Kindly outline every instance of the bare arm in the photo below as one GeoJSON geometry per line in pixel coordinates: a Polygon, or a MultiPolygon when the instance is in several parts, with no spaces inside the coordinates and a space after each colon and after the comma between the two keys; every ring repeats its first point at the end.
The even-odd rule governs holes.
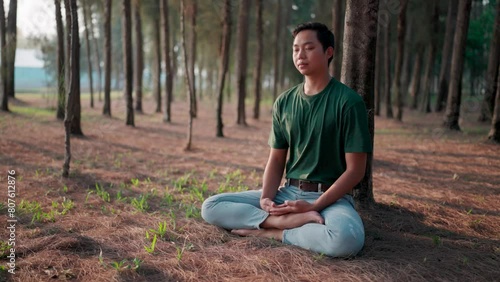
{"type": "Polygon", "coordinates": [[[287,153],[287,149],[277,149],[271,148],[270,154],[268,160],[264,173],[263,178],[263,187],[262,192],[261,199],[260,203],[262,208],[267,211],[271,207],[266,208],[266,204],[271,205],[272,201],[276,195],[278,187],[280,186],[285,166],[287,153]]]}

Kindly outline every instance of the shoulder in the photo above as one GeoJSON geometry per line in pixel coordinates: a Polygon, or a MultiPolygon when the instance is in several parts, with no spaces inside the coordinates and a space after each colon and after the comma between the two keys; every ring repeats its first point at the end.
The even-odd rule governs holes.
{"type": "Polygon", "coordinates": [[[363,102],[363,98],[354,90],[343,83],[333,78],[335,80],[332,86],[337,95],[343,100],[348,103],[354,103],[363,102]]]}
{"type": "Polygon", "coordinates": [[[274,108],[279,108],[286,105],[287,104],[295,98],[301,94],[299,93],[303,86],[303,83],[301,83],[283,92],[279,95],[274,103],[274,108]]]}

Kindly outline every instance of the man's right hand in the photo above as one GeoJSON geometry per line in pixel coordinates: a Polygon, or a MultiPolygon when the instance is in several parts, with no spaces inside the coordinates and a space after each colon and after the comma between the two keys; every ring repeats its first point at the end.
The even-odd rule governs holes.
{"type": "Polygon", "coordinates": [[[260,200],[260,205],[263,210],[269,213],[272,208],[276,207],[276,204],[269,198],[263,198],[261,199],[260,200]]]}

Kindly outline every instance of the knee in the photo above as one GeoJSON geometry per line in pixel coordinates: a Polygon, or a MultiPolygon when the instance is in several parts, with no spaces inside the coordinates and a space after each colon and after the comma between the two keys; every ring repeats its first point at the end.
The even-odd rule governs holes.
{"type": "Polygon", "coordinates": [[[215,195],[206,199],[202,204],[201,211],[201,215],[202,217],[207,223],[214,224],[215,219],[214,216],[213,211],[218,202],[219,195],[215,195]]]}
{"type": "Polygon", "coordinates": [[[346,228],[346,229],[334,231],[330,229],[328,231],[328,239],[326,240],[327,244],[325,243],[324,254],[331,257],[350,257],[354,256],[362,249],[364,245],[365,236],[363,230],[358,230],[350,229],[346,228]]]}

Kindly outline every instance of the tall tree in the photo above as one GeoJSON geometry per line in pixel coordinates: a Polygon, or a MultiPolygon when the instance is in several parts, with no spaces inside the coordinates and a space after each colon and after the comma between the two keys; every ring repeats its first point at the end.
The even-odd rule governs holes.
{"type": "Polygon", "coordinates": [[[283,90],[285,86],[285,70],[287,70],[286,63],[290,61],[285,59],[285,53],[286,47],[292,45],[291,38],[292,40],[291,34],[287,27],[289,26],[290,15],[292,10],[292,6],[289,1],[285,1],[282,7],[283,12],[282,21],[282,26],[279,27],[283,31],[280,35],[281,46],[282,50],[279,53],[279,68],[278,72],[279,76],[279,91],[283,90]]]}
{"type": "Polygon", "coordinates": [[[421,111],[428,113],[431,111],[430,104],[430,90],[431,84],[430,82],[433,76],[432,72],[434,65],[435,61],[435,57],[437,46],[436,42],[439,30],[439,9],[438,2],[432,2],[430,6],[432,10],[432,15],[431,22],[429,26],[430,41],[428,47],[428,51],[426,60],[426,64],[424,74],[424,79],[422,89],[422,96],[421,111]]]}
{"type": "Polygon", "coordinates": [[[383,34],[384,34],[384,70],[385,76],[384,91],[385,95],[386,117],[389,118],[393,118],[392,102],[391,87],[391,72],[390,65],[391,67],[390,53],[391,55],[390,48],[390,25],[391,27],[390,17],[388,17],[387,22],[385,26],[383,34]]]}
{"type": "Polygon", "coordinates": [[[170,54],[170,42],[169,21],[169,17],[168,0],[161,0],[161,15],[164,47],[163,48],[164,52],[165,74],[166,77],[165,82],[165,114],[163,120],[165,122],[171,122],[171,104],[173,96],[173,68],[172,64],[175,59],[171,61],[170,54]]]}
{"type": "Polygon", "coordinates": [[[487,138],[497,143],[500,143],[500,64],[499,64],[497,72],[497,81],[496,79],[497,85],[496,90],[495,105],[493,113],[491,129],[487,138]]]}
{"type": "Polygon", "coordinates": [[[125,87],[124,92],[126,100],[126,125],[135,126],[134,119],[133,96],[132,97],[133,74],[133,66],[131,34],[131,0],[122,0],[122,25],[123,63],[125,71],[125,87]]]}
{"type": "Polygon", "coordinates": [[[449,0],[446,24],[446,28],[442,53],[438,86],[438,93],[436,101],[435,110],[436,112],[440,112],[445,108],[448,93],[448,89],[450,77],[451,56],[455,31],[458,6],[458,0],[449,0]]]}
{"type": "Polygon", "coordinates": [[[395,66],[394,79],[393,85],[397,108],[396,117],[397,120],[402,121],[403,111],[403,89],[401,86],[401,80],[402,66],[404,55],[406,23],[406,13],[408,2],[408,0],[401,0],[401,7],[398,19],[397,30],[398,33],[397,38],[397,50],[395,66]]]}
{"type": "Polygon", "coordinates": [[[87,56],[88,75],[89,79],[90,102],[90,107],[93,108],[94,106],[93,80],[92,61],[90,42],[89,30],[89,26],[88,21],[89,23],[88,8],[88,1],[81,1],[83,13],[84,27],[85,33],[85,37],[87,56]]]}
{"type": "Polygon", "coordinates": [[[93,57],[94,63],[92,63],[96,66],[97,70],[97,75],[98,75],[96,84],[97,84],[99,102],[102,101],[101,95],[102,89],[102,70],[100,62],[101,62],[100,55],[100,49],[98,45],[98,42],[95,36],[94,29],[93,15],[92,8],[92,2],[89,2],[88,6],[89,18],[90,37],[92,42],[93,42],[94,48],[93,57]]]}
{"type": "MultiPolygon", "coordinates": [[[[342,82],[356,91],[362,96],[365,102],[368,113],[369,123],[369,129],[373,145],[374,129],[373,101],[374,91],[374,82],[375,54],[377,29],[377,17],[379,2],[378,0],[347,0],[343,46],[344,53],[343,57],[341,77],[342,82]]],[[[354,191],[354,198],[359,205],[366,208],[371,206],[374,202],[372,182],[372,167],[373,153],[368,154],[365,177],[363,179],[354,191]]]]}
{"type": "Polygon", "coordinates": [[[263,23],[262,19],[263,1],[261,0],[256,0],[256,6],[257,4],[256,10],[257,14],[256,25],[257,47],[255,56],[254,77],[254,85],[255,99],[253,113],[253,119],[259,119],[260,113],[261,89],[262,82],[261,81],[262,60],[263,56],[263,23]]]}
{"type": "Polygon", "coordinates": [[[56,21],[57,41],[57,80],[58,98],[56,114],[56,118],[60,120],[64,120],[65,110],[65,72],[65,62],[64,39],[64,34],[62,18],[61,9],[61,0],[54,0],[56,21]]]}
{"type": "Polygon", "coordinates": [[[5,19],[4,4],[3,0],[0,0],[0,45],[1,51],[0,74],[0,82],[1,84],[0,89],[2,96],[2,102],[1,109],[4,111],[9,111],[8,104],[8,95],[6,89],[6,76],[7,72],[6,53],[6,32],[5,19]]]}
{"type": "MultiPolygon", "coordinates": [[[[250,0],[242,0],[239,10],[238,19],[237,48],[237,54],[236,58],[237,62],[236,69],[236,82],[238,94],[237,113],[237,124],[242,125],[247,125],[246,121],[245,110],[246,86],[247,60],[248,34],[249,11],[250,7],[250,0]]],[[[277,79],[275,79],[275,83],[277,83],[277,79]]]]}
{"type": "Polygon", "coordinates": [[[133,0],[134,21],[135,41],[136,42],[135,49],[135,68],[134,72],[135,78],[134,78],[136,97],[136,105],[135,110],[140,113],[144,112],[143,111],[142,103],[143,93],[143,79],[144,63],[143,40],[142,26],[141,11],[141,5],[139,0],[133,0]]]}
{"type": "Polygon", "coordinates": [[[496,7],[496,13],[493,34],[490,45],[490,49],[486,77],[485,93],[484,98],[482,105],[480,114],[479,121],[487,121],[492,115],[494,108],[495,95],[497,86],[498,70],[497,66],[498,66],[500,58],[500,0],[497,0],[496,7]]]}
{"type": "Polygon", "coordinates": [[[194,107],[193,106],[193,95],[192,91],[194,87],[189,73],[191,70],[188,59],[188,53],[186,41],[185,20],[186,11],[185,4],[185,0],[181,0],[180,5],[180,21],[181,37],[181,41],[184,57],[185,75],[188,92],[189,112],[187,141],[186,143],[185,150],[191,150],[192,142],[192,133],[194,113],[193,112],[194,107]]]}
{"type": "Polygon", "coordinates": [[[7,76],[5,81],[6,85],[6,92],[9,97],[15,97],[15,61],[17,45],[17,0],[10,0],[8,16],[7,22],[6,37],[6,48],[7,76]]]}
{"type": "Polygon", "coordinates": [[[383,51],[383,43],[381,39],[382,29],[383,26],[382,23],[387,24],[386,19],[382,19],[381,13],[378,14],[377,29],[377,35],[376,52],[375,59],[374,82],[374,115],[380,116],[381,97],[382,83],[382,76],[381,76],[383,68],[381,64],[383,51]]]}
{"type": "Polygon", "coordinates": [[[111,116],[111,97],[110,93],[111,89],[111,51],[112,47],[111,34],[111,20],[112,4],[112,0],[105,0],[104,15],[104,69],[105,73],[104,84],[104,98],[103,115],[111,116]]]}
{"type": "MultiPolygon", "coordinates": [[[[340,42],[342,27],[342,4],[343,0],[333,0],[332,15],[332,22],[333,32],[337,42],[340,42]]],[[[342,50],[340,44],[336,44],[333,59],[330,66],[332,76],[339,80],[341,72],[342,56],[342,50]]]]}
{"type": "Polygon", "coordinates": [[[453,44],[453,49],[450,73],[450,80],[446,110],[443,124],[445,128],[459,131],[460,127],[458,123],[460,114],[461,97],[463,68],[465,55],[466,41],[468,30],[472,0],[459,0],[459,3],[457,19],[457,24],[453,44]]]}
{"type": "Polygon", "coordinates": [[[73,120],[76,115],[75,109],[79,111],[79,106],[76,105],[79,99],[80,85],[79,81],[80,79],[79,74],[80,46],[78,23],[77,0],[65,0],[65,5],[68,5],[70,12],[71,21],[66,24],[71,25],[70,32],[67,36],[71,38],[70,51],[68,54],[69,60],[69,72],[70,72],[67,90],[66,106],[64,123],[65,129],[65,158],[62,175],[64,177],[68,177],[69,173],[71,156],[70,141],[70,134],[74,132],[73,126],[74,124],[73,120]]]}
{"type": "Polygon", "coordinates": [[[197,6],[197,1],[191,1],[188,8],[188,12],[190,23],[189,49],[190,53],[188,56],[189,68],[189,72],[191,83],[192,88],[190,92],[192,96],[190,106],[192,107],[192,111],[193,118],[197,117],[197,107],[196,82],[196,78],[194,74],[195,73],[196,51],[196,43],[197,37],[196,28],[197,6]]]}
{"type": "Polygon", "coordinates": [[[152,31],[153,33],[153,79],[153,95],[156,100],[156,108],[155,112],[159,114],[162,110],[161,82],[161,51],[160,20],[160,10],[156,9],[149,11],[152,13],[153,25],[152,31]]]}
{"type": "MultiPolygon", "coordinates": [[[[277,99],[278,93],[279,67],[279,54],[283,51],[281,47],[280,32],[282,28],[281,21],[282,0],[277,0],[276,21],[275,26],[274,57],[273,55],[274,61],[274,68],[273,66],[274,71],[273,90],[273,101],[277,99]]],[[[240,13],[238,25],[238,38],[240,38],[240,25],[241,27],[240,21],[242,20],[240,16],[242,11],[240,7],[240,13]]],[[[239,4],[241,5],[245,4],[245,0],[239,4]]],[[[239,61],[238,55],[237,58],[239,61]]],[[[239,39],[238,42],[239,45],[239,39]]],[[[239,121],[239,116],[238,119],[239,121]]]]}
{"type": "Polygon", "coordinates": [[[223,130],[222,112],[223,106],[223,93],[225,81],[226,74],[228,71],[229,56],[229,52],[231,37],[231,5],[230,0],[224,0],[224,14],[222,24],[222,35],[219,55],[220,55],[219,71],[219,75],[217,87],[217,108],[216,112],[217,118],[216,137],[224,137],[223,130]]]}
{"type": "Polygon", "coordinates": [[[421,72],[424,49],[424,47],[422,44],[418,44],[416,48],[417,50],[414,65],[413,64],[412,76],[409,87],[409,94],[412,100],[411,101],[410,108],[412,109],[416,109],[419,96],[421,80],[421,72]]]}

